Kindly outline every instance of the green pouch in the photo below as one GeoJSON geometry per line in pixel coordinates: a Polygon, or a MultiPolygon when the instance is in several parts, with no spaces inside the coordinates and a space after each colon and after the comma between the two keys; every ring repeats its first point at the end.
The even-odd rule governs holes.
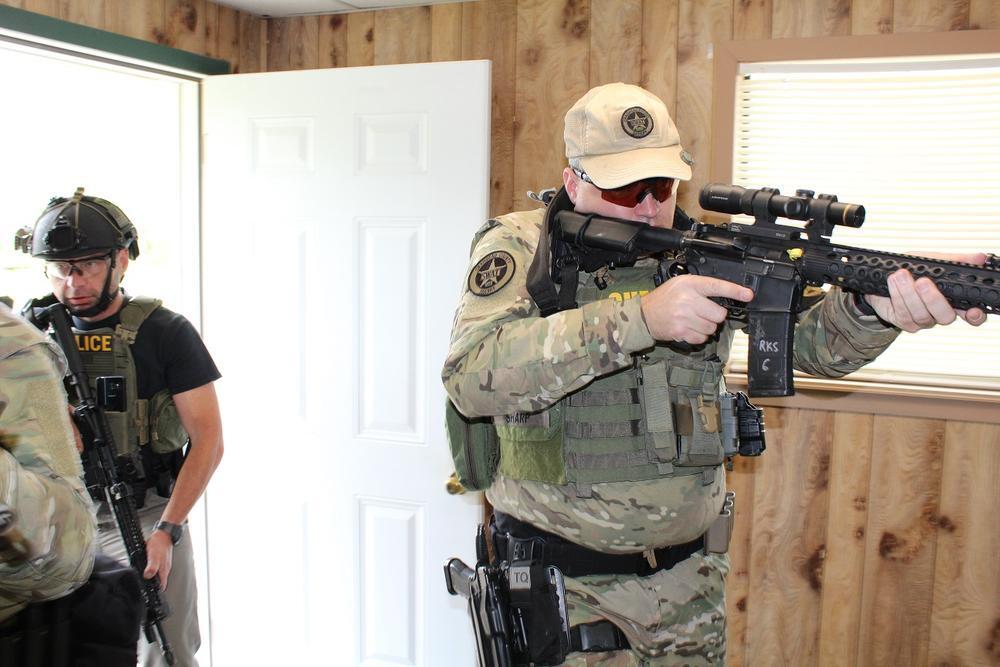
{"type": "Polygon", "coordinates": [[[723,462],[725,457],[720,430],[720,412],[718,399],[719,379],[722,374],[722,363],[716,359],[706,359],[704,368],[694,368],[674,367],[671,371],[670,380],[675,398],[674,408],[678,439],[678,455],[675,465],[700,467],[715,466],[723,462]]]}
{"type": "Polygon", "coordinates": [[[470,419],[461,414],[450,400],[446,398],[446,425],[450,449],[455,467],[455,473],[463,488],[470,491],[485,490],[493,483],[500,457],[499,443],[494,425],[490,418],[482,418],[470,419]]]}
{"type": "Polygon", "coordinates": [[[188,442],[188,435],[183,427],[175,405],[169,392],[165,389],[156,393],[149,401],[149,415],[150,445],[153,451],[159,454],[166,454],[182,448],[188,442]]]}
{"type": "Polygon", "coordinates": [[[725,458],[719,427],[720,415],[718,404],[714,402],[706,404],[700,391],[694,390],[678,390],[679,404],[675,406],[679,435],[679,456],[674,465],[683,466],[715,466],[721,464],[725,458]]]}
{"type": "Polygon", "coordinates": [[[494,425],[500,441],[501,459],[500,471],[503,475],[514,479],[538,481],[561,485],[567,482],[564,454],[563,402],[558,402],[544,410],[533,413],[516,413],[495,418],[494,425]]]}

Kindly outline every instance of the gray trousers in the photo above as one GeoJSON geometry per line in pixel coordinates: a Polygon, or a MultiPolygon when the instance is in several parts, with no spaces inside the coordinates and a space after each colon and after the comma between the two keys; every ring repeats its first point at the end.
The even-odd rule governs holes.
{"type": "MultiPolygon", "coordinates": [[[[192,544],[189,531],[185,529],[183,537],[173,549],[172,566],[164,598],[171,612],[162,625],[175,657],[175,667],[198,667],[198,662],[195,657],[201,642],[197,610],[198,601],[192,544]]],[[[104,510],[98,514],[101,552],[127,563],[127,555],[116,523],[108,511],[104,510]]],[[[150,490],[147,494],[147,506],[139,511],[144,535],[148,537],[151,533],[154,525],[159,519],[166,501],[150,490]]],[[[139,664],[145,667],[167,667],[157,644],[148,642],[143,631],[138,648],[139,664]]]]}

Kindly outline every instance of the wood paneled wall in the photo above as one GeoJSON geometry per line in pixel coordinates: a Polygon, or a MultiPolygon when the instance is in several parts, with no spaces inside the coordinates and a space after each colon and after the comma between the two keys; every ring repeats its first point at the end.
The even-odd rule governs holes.
{"type": "MultiPolygon", "coordinates": [[[[1000,665],[1000,531],[995,513],[1000,509],[1000,425],[952,421],[945,412],[920,418],[769,407],[767,414],[769,450],[758,460],[739,459],[728,481],[738,495],[729,592],[729,665],[1000,665]]],[[[525,191],[556,185],[564,162],[561,134],[563,112],[593,85],[619,80],[642,84],[665,99],[697,164],[695,180],[680,192],[682,205],[695,212],[697,189],[704,183],[711,144],[712,44],[723,39],[754,39],[1000,28],[1000,0],[493,0],[341,15],[264,20],[201,0],[0,0],[6,4],[228,60],[241,72],[488,58],[493,61],[492,213],[528,206],[525,191]]]]}
{"type": "Polygon", "coordinates": [[[228,61],[235,72],[261,72],[265,43],[265,19],[205,0],[0,0],[0,4],[6,5],[80,24],[228,61]]]}

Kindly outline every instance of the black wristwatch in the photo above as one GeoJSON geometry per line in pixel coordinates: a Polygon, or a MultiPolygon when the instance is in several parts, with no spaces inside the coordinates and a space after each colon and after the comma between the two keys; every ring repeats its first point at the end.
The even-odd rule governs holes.
{"type": "Polygon", "coordinates": [[[160,530],[168,534],[173,545],[177,544],[183,536],[184,526],[161,520],[154,525],[154,531],[160,530]]]}

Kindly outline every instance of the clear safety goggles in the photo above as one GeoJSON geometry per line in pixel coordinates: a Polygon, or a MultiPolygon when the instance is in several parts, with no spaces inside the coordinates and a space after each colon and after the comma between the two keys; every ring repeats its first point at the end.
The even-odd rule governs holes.
{"type": "Polygon", "coordinates": [[[45,275],[50,278],[61,280],[67,280],[74,272],[83,277],[90,278],[99,276],[110,266],[111,253],[101,256],[69,261],[45,261],[45,275]]]}

